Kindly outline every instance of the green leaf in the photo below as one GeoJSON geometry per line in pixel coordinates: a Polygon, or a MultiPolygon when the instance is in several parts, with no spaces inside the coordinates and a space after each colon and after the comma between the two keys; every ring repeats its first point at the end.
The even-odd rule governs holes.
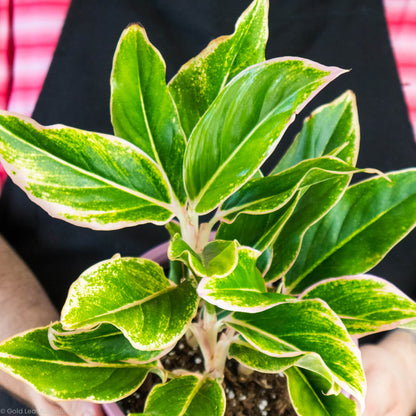
{"type": "Polygon", "coordinates": [[[232,35],[220,37],[214,40],[198,55],[182,66],[178,73],[169,83],[169,89],[177,104],[182,125],[188,137],[195,125],[221,90],[231,79],[245,68],[263,61],[265,57],[264,53],[268,35],[268,0],[255,0],[237,21],[235,31],[232,35]]]}
{"type": "Polygon", "coordinates": [[[6,112],[0,111],[0,159],[13,181],[26,192],[31,199],[47,211],[52,216],[63,219],[76,225],[102,230],[115,229],[147,222],[165,224],[172,216],[170,209],[171,200],[168,184],[164,175],[156,164],[137,147],[121,139],[111,136],[88,132],[59,125],[43,127],[28,118],[19,118],[6,112]]]}
{"type": "Polygon", "coordinates": [[[273,254],[271,249],[269,248],[268,248],[259,256],[256,262],[256,266],[257,268],[261,273],[263,275],[266,273],[270,265],[272,258],[273,254]]]}
{"type": "Polygon", "coordinates": [[[137,146],[162,167],[167,176],[175,194],[180,202],[184,204],[186,197],[183,184],[182,169],[185,146],[185,138],[179,122],[176,108],[166,84],[165,64],[161,55],[150,42],[144,29],[135,23],[123,31],[115,53],[111,78],[111,116],[115,134],[137,146]]]}
{"type": "Polygon", "coordinates": [[[380,331],[388,330],[416,319],[416,304],[392,284],[375,276],[366,275],[348,276],[326,280],[310,288],[302,295],[302,299],[323,299],[342,320],[350,335],[361,336],[380,331]]]}
{"type": "Polygon", "coordinates": [[[188,375],[174,379],[167,383],[156,385],[152,390],[146,402],[143,416],[222,416],[225,411],[225,394],[218,381],[211,379],[194,375],[188,375]]]}
{"type": "Polygon", "coordinates": [[[112,325],[108,324],[103,324],[91,329],[80,329],[69,331],[64,330],[61,324],[55,324],[49,328],[49,342],[54,349],[72,352],[84,360],[90,362],[104,363],[119,362],[126,362],[140,364],[153,361],[161,357],[166,352],[163,350],[157,351],[142,351],[135,349],[120,331],[112,325]]]}
{"type": "Polygon", "coordinates": [[[207,244],[204,248],[201,254],[198,254],[177,234],[171,241],[168,251],[168,257],[172,260],[181,260],[197,275],[201,277],[207,276],[218,277],[222,277],[232,272],[236,266],[238,261],[238,245],[236,241],[228,241],[216,240],[207,244]]]}
{"type": "Polygon", "coordinates": [[[416,331],[416,320],[412,320],[412,321],[402,324],[399,326],[400,328],[412,331],[416,331]]]}
{"type": "Polygon", "coordinates": [[[169,264],[169,272],[168,277],[170,281],[171,279],[174,283],[179,284],[182,280],[186,278],[186,273],[187,269],[184,264],[180,261],[170,261],[169,264]]]}
{"type": "Polygon", "coordinates": [[[256,262],[259,255],[257,251],[250,248],[240,248],[238,252],[238,263],[233,272],[222,278],[208,277],[203,278],[200,283],[197,290],[198,295],[208,302],[226,310],[254,313],[270,308],[280,303],[294,298],[279,293],[267,292],[264,280],[261,274],[256,267],[256,262]]]}
{"type": "Polygon", "coordinates": [[[314,159],[304,160],[295,166],[275,175],[251,180],[222,204],[221,210],[217,216],[225,217],[227,221],[232,221],[238,213],[261,214],[272,212],[278,210],[291,199],[292,199],[296,192],[316,184],[332,179],[338,175],[351,175],[361,171],[334,157],[326,156],[314,159]]]}
{"type": "Polygon", "coordinates": [[[308,371],[294,366],[284,371],[288,381],[289,394],[296,412],[300,416],[359,416],[360,413],[356,402],[346,397],[342,394],[334,395],[325,394],[329,387],[329,383],[315,372],[308,371]]]}
{"type": "Polygon", "coordinates": [[[166,230],[167,230],[172,238],[177,234],[181,235],[181,229],[180,225],[177,221],[173,220],[171,221],[165,225],[166,230]]]}
{"type": "MultiPolygon", "coordinates": [[[[317,109],[305,122],[301,132],[274,171],[274,174],[284,174],[284,170],[289,173],[299,164],[307,163],[307,159],[319,158],[330,155],[334,155],[350,164],[354,164],[358,154],[359,128],[354,95],[349,91],[333,102],[317,109]]],[[[273,266],[266,278],[271,281],[280,278],[296,258],[303,235],[306,229],[333,205],[334,197],[341,195],[346,185],[346,180],[342,179],[336,185],[325,185],[320,190],[317,186],[303,197],[294,220],[290,220],[290,224],[283,230],[283,235],[276,244],[273,266]],[[318,198],[330,198],[324,206],[315,203],[318,198]],[[308,215],[303,214],[308,211],[308,215]]],[[[250,246],[262,251],[275,241],[282,228],[292,213],[301,195],[294,196],[288,206],[272,214],[260,215],[250,215],[240,214],[232,224],[221,223],[217,236],[224,239],[236,238],[241,244],[250,246]]],[[[239,192],[244,191],[244,185],[239,192]]]]}
{"type": "MultiPolygon", "coordinates": [[[[297,193],[288,203],[278,210],[269,214],[261,215],[257,215],[241,214],[231,223],[222,222],[216,234],[216,238],[225,240],[236,239],[242,245],[249,246],[257,250],[262,251],[266,250],[274,240],[290,217],[294,210],[301,195],[297,193]]],[[[268,267],[271,266],[269,261],[268,267]]]]}
{"type": "Polygon", "coordinates": [[[332,386],[335,389],[335,383],[356,397],[359,402],[363,401],[365,386],[365,380],[360,358],[359,350],[351,339],[341,321],[337,316],[324,302],[317,300],[306,300],[304,301],[281,303],[270,309],[254,314],[234,312],[231,318],[226,318],[226,323],[237,331],[252,345],[267,355],[287,357],[304,354],[306,352],[315,353],[319,355],[328,369],[333,375],[332,386]]]}
{"type": "Polygon", "coordinates": [[[246,182],[257,170],[276,147],[284,131],[294,119],[296,114],[323,88],[331,81],[342,73],[341,69],[333,67],[326,67],[307,60],[291,58],[282,58],[268,61],[251,67],[243,71],[226,86],[215,100],[192,132],[185,154],[184,163],[184,176],[187,193],[196,212],[205,213],[212,210],[246,182]]]}
{"type": "Polygon", "coordinates": [[[364,273],[373,267],[386,255],[388,251],[414,228],[416,223],[416,168],[391,173],[383,177],[376,177],[351,186],[330,213],[310,229],[305,236],[301,251],[296,261],[285,277],[285,284],[288,290],[294,293],[298,293],[315,283],[327,278],[364,273]]]}
{"type": "MultiPolygon", "coordinates": [[[[279,373],[289,368],[294,365],[315,372],[323,377],[331,383],[333,376],[317,353],[305,353],[293,356],[274,356],[265,354],[249,344],[239,340],[239,341],[232,343],[229,350],[229,357],[235,359],[247,367],[259,372],[268,373],[279,373]]],[[[330,384],[326,391],[327,392],[332,389],[330,384]]]]}
{"type": "Polygon", "coordinates": [[[138,258],[114,258],[95,265],[83,273],[71,287],[67,300],[62,311],[62,323],[65,329],[90,328],[102,323],[109,323],[119,328],[135,348],[146,351],[160,350],[172,346],[185,332],[197,310],[198,300],[195,290],[188,281],[177,286],[165,277],[162,268],[152,261],[138,258]]]}
{"type": "Polygon", "coordinates": [[[282,277],[293,264],[299,254],[305,233],[311,226],[330,211],[338,202],[347,188],[351,177],[348,175],[342,175],[337,178],[330,180],[311,186],[301,197],[295,208],[277,236],[272,246],[274,255],[269,269],[265,277],[266,281],[270,282],[277,280],[282,277]]]}
{"type": "Polygon", "coordinates": [[[301,131],[285,154],[271,173],[274,174],[281,172],[296,165],[302,161],[327,155],[333,155],[351,165],[355,166],[358,154],[360,131],[355,96],[351,91],[347,91],[342,95],[332,102],[318,108],[305,120],[301,131]]]}
{"type": "Polygon", "coordinates": [[[48,341],[48,327],[43,327],[16,336],[3,342],[0,346],[0,367],[15,376],[24,379],[38,391],[52,398],[62,400],[72,399],[99,402],[109,402],[118,400],[131,394],[142,384],[148,373],[156,364],[140,365],[120,362],[100,363],[101,364],[86,362],[71,352],[52,349],[48,341]]]}
{"type": "MultiPolygon", "coordinates": [[[[305,121],[302,129],[292,145],[271,174],[282,173],[286,170],[292,168],[306,159],[319,158],[324,156],[333,155],[351,165],[355,165],[358,154],[359,142],[359,126],[354,94],[348,91],[331,103],[317,109],[305,121]]],[[[316,184],[303,195],[293,214],[273,244],[274,257],[266,278],[267,281],[273,281],[282,277],[295,261],[301,247],[305,232],[317,221],[325,215],[337,202],[345,190],[349,182],[346,177],[334,180],[333,184],[329,183],[316,184]],[[315,203],[320,200],[320,204],[315,203]]]]}

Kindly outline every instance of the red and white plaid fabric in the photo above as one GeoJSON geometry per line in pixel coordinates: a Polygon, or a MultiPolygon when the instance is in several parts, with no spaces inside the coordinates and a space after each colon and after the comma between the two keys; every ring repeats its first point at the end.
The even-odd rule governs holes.
{"type": "Polygon", "coordinates": [[[45,78],[59,37],[70,0],[0,0],[1,25],[0,40],[0,62],[1,67],[0,102],[3,108],[26,115],[31,115],[45,78]]]}
{"type": "MultiPolygon", "coordinates": [[[[0,108],[28,115],[32,113],[51,61],[54,50],[60,34],[70,0],[0,0],[0,108]]],[[[416,137],[416,0],[383,0],[393,48],[413,129],[416,137]]],[[[0,191],[6,176],[0,165],[0,191]]]]}
{"type": "MultiPolygon", "coordinates": [[[[0,108],[30,116],[32,113],[52,59],[53,54],[65,19],[70,0],[0,0],[0,108]]],[[[5,172],[0,168],[0,190],[5,178],[5,172]]]]}
{"type": "Polygon", "coordinates": [[[409,115],[415,137],[416,137],[416,0],[384,0],[385,11],[386,19],[388,24],[391,41],[404,94],[409,113],[409,115]]]}

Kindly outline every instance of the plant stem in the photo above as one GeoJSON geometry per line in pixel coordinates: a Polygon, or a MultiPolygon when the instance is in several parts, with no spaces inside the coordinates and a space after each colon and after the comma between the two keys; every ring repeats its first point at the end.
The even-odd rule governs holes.
{"type": "Polygon", "coordinates": [[[216,346],[216,349],[214,355],[214,366],[215,371],[213,374],[214,378],[222,378],[224,374],[225,365],[230,345],[235,336],[235,331],[229,328],[225,332],[221,334],[221,336],[216,346]]]}
{"type": "Polygon", "coordinates": [[[182,207],[182,211],[176,215],[179,221],[181,229],[182,237],[187,244],[193,249],[195,250],[197,245],[199,230],[199,219],[198,215],[192,212],[187,210],[187,207],[182,207]]]}
{"type": "MultiPolygon", "coordinates": [[[[215,306],[205,302],[200,312],[198,322],[192,324],[189,329],[195,337],[200,347],[204,359],[205,373],[211,377],[216,378],[223,378],[226,359],[231,339],[234,335],[234,331],[229,329],[218,338],[218,334],[222,324],[218,322],[215,306]]],[[[208,243],[212,228],[219,219],[215,216],[207,223],[199,224],[199,216],[194,212],[184,207],[177,216],[181,226],[182,238],[195,252],[200,253],[208,243]]]]}
{"type": "Polygon", "coordinates": [[[205,303],[202,311],[204,316],[199,318],[199,322],[192,324],[191,330],[198,342],[204,359],[205,369],[205,373],[214,378],[223,378],[225,364],[229,347],[230,344],[235,334],[235,330],[229,329],[222,333],[218,341],[218,333],[223,324],[217,320],[215,307],[209,303],[205,303]]]}
{"type": "Polygon", "coordinates": [[[208,223],[202,223],[199,228],[197,241],[196,244],[195,251],[200,253],[208,243],[209,241],[210,233],[211,229],[208,227],[208,223]]]}

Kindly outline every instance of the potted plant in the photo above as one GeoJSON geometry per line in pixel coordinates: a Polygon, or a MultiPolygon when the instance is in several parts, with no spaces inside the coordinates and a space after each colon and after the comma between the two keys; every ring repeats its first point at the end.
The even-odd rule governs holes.
{"type": "Polygon", "coordinates": [[[116,401],[137,390],[151,372],[162,381],[153,387],[141,415],[224,415],[226,402],[222,381],[227,358],[233,359],[253,371],[286,375],[291,399],[298,415],[358,415],[363,407],[366,384],[356,340],[365,335],[403,325],[411,326],[416,317],[416,304],[386,280],[365,274],[414,228],[416,220],[416,168],[385,173],[355,167],[359,145],[359,126],[354,94],[349,91],[311,113],[286,153],[266,177],[262,167],[295,117],[318,92],[345,71],[292,56],[264,61],[264,50],[268,35],[268,0],[255,0],[238,20],[234,34],[213,40],[200,54],[186,63],[166,86],[164,61],[140,25],[131,25],[123,32],[115,53],[111,81],[111,113],[114,137],[58,125],[44,127],[25,117],[1,111],[0,150],[3,165],[14,182],[51,215],[81,226],[105,231],[150,222],[167,227],[171,237],[168,252],[170,266],[167,276],[161,266],[149,259],[115,256],[89,268],[73,283],[61,315],[61,321],[20,334],[0,344],[0,364],[3,369],[33,385],[40,393],[59,400],[81,399],[103,403],[116,401]],[[161,362],[183,336],[198,344],[205,364],[202,371],[192,372],[185,368],[166,369],[161,362]],[[350,186],[355,173],[373,175],[350,186]]]}

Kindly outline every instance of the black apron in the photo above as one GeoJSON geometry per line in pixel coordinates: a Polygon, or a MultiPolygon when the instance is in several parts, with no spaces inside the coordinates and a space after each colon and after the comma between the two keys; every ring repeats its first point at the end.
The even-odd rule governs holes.
{"type": "MultiPolygon", "coordinates": [[[[362,141],[358,165],[387,171],[416,165],[416,150],[390,45],[381,0],[270,0],[270,37],[266,53],[268,58],[283,56],[301,56],[328,65],[352,69],[349,73],[337,79],[309,105],[289,130],[280,148],[284,150],[300,126],[301,121],[315,107],[335,98],[347,89],[352,89],[357,95],[362,141]]],[[[140,22],[146,29],[150,40],[161,52],[167,63],[167,78],[170,79],[183,63],[196,54],[211,40],[220,35],[233,33],[235,20],[249,4],[250,0],[73,0],[48,76],[33,116],[40,123],[46,125],[58,123],[99,132],[112,133],[109,112],[110,87],[109,82],[113,53],[122,30],[131,22],[140,22]]],[[[21,191],[8,180],[0,201],[0,231],[27,263],[42,283],[58,309],[62,307],[69,286],[84,269],[117,253],[126,256],[137,256],[169,237],[162,227],[146,225],[109,232],[101,232],[77,227],[52,218],[29,200],[21,191]]],[[[416,266],[415,257],[416,237],[414,232],[411,237],[402,243],[376,268],[375,273],[392,281],[412,296],[416,295],[416,266]]]]}

